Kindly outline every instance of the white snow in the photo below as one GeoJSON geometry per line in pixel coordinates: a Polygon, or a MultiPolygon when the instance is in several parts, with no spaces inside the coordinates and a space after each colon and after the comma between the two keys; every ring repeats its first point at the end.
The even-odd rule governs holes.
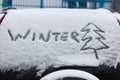
{"type": "Polygon", "coordinates": [[[67,70],[62,70],[51,73],[47,75],[41,79],[39,80],[54,80],[61,79],[67,77],[74,77],[81,78],[87,80],[99,80],[99,79],[91,74],[84,71],[77,70],[71,69],[72,70],[69,69],[67,70]]]}
{"type": "Polygon", "coordinates": [[[120,14],[118,12],[114,12],[113,15],[114,15],[116,19],[120,20],[120,14]]]}
{"type": "MultiPolygon", "coordinates": [[[[104,63],[109,66],[116,66],[118,62],[118,57],[120,50],[120,36],[117,34],[120,34],[120,27],[116,19],[110,11],[103,9],[94,10],[74,9],[31,9],[33,10],[29,9],[28,10],[24,9],[22,10],[10,10],[0,26],[0,70],[7,70],[11,69],[15,70],[28,69],[35,66],[40,70],[39,74],[44,71],[49,67],[51,66],[56,67],[76,65],[81,66],[99,66],[100,64],[104,64],[104,63]],[[110,47],[109,48],[98,50],[97,51],[97,52],[99,59],[96,59],[94,50],[92,49],[81,50],[81,48],[85,45],[86,41],[81,40],[85,34],[88,36],[86,33],[81,31],[84,27],[88,25],[88,23],[93,23],[102,30],[104,31],[103,33],[99,31],[94,36],[92,33],[92,37],[98,38],[96,35],[100,38],[103,38],[99,35],[101,35],[106,39],[101,39],[101,41],[99,44],[105,44],[110,47]],[[45,39],[46,40],[41,39],[44,35],[45,39]],[[76,38],[71,38],[74,36],[76,38]]],[[[97,43],[92,42],[97,48],[97,43]]],[[[103,45],[100,47],[104,47],[103,45]]]]}

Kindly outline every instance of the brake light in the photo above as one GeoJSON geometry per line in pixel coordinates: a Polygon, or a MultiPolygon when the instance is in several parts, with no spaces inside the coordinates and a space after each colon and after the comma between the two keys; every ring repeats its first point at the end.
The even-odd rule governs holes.
{"type": "Polygon", "coordinates": [[[117,19],[117,20],[120,26],[120,20],[117,19]]]}
{"type": "Polygon", "coordinates": [[[6,15],[5,13],[1,18],[0,20],[0,24],[1,24],[6,15]]]}

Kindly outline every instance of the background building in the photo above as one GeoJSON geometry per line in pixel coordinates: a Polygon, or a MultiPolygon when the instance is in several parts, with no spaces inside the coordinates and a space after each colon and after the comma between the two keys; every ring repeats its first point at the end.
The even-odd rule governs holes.
{"type": "Polygon", "coordinates": [[[45,7],[49,8],[52,7],[56,8],[61,7],[59,8],[63,7],[66,8],[64,7],[73,8],[92,8],[105,7],[109,7],[111,4],[112,0],[1,0],[2,3],[3,1],[3,6],[6,7],[7,6],[11,6],[12,3],[13,6],[20,7],[39,7],[37,8],[41,7],[45,7]]]}
{"type": "Polygon", "coordinates": [[[94,9],[99,8],[113,8],[113,3],[115,2],[115,5],[114,6],[116,6],[117,10],[120,10],[120,0],[0,0],[0,6],[2,5],[3,7],[12,6],[18,8],[90,8],[94,9]]]}

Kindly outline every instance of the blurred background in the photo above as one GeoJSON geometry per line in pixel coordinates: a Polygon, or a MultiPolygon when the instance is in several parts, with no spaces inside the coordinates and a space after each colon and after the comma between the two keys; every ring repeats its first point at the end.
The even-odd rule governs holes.
{"type": "Polygon", "coordinates": [[[120,0],[0,0],[0,8],[10,7],[10,6],[14,7],[18,9],[27,8],[76,8],[74,9],[78,8],[93,9],[102,8],[106,8],[115,10],[120,12],[120,0]]]}

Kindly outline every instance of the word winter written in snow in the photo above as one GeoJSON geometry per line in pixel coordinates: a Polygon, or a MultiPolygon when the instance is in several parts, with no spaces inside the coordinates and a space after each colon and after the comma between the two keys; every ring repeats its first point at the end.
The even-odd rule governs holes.
{"type": "Polygon", "coordinates": [[[24,35],[22,35],[19,33],[15,35],[15,33],[14,35],[10,29],[8,29],[8,33],[11,39],[11,41],[18,41],[16,40],[21,39],[26,40],[24,39],[28,38],[29,35],[32,35],[31,41],[34,41],[38,39],[43,41],[46,42],[50,41],[50,39],[53,39],[55,41],[61,41],[59,40],[64,41],[68,41],[70,39],[74,40],[75,42],[80,43],[80,41],[84,42],[84,44],[80,49],[80,51],[87,50],[93,50],[93,52],[94,52],[97,59],[99,59],[98,54],[97,50],[98,52],[98,50],[107,49],[110,47],[102,41],[107,39],[102,35],[101,34],[101,33],[105,33],[105,31],[104,31],[98,27],[98,26],[93,23],[88,23],[85,27],[81,28],[83,29],[80,31],[85,33],[80,39],[80,33],[76,32],[78,31],[66,32],[56,32],[48,31],[47,34],[48,35],[46,35],[42,33],[32,32],[31,29],[28,29],[24,35]]]}
{"type": "Polygon", "coordinates": [[[10,29],[8,29],[8,32],[11,39],[11,41],[17,41],[19,39],[23,39],[24,40],[30,35],[32,35],[31,41],[35,41],[37,39],[41,40],[45,42],[48,42],[51,38],[55,38],[52,40],[56,41],[60,41],[58,40],[64,41],[68,41],[68,39],[71,39],[79,43],[80,41],[78,37],[79,37],[79,33],[75,31],[71,32],[72,33],[68,32],[55,32],[49,31],[48,30],[47,35],[43,34],[44,33],[31,32],[31,29],[27,30],[25,34],[23,35],[22,35],[19,33],[15,35],[15,33],[14,35],[10,29]]]}

